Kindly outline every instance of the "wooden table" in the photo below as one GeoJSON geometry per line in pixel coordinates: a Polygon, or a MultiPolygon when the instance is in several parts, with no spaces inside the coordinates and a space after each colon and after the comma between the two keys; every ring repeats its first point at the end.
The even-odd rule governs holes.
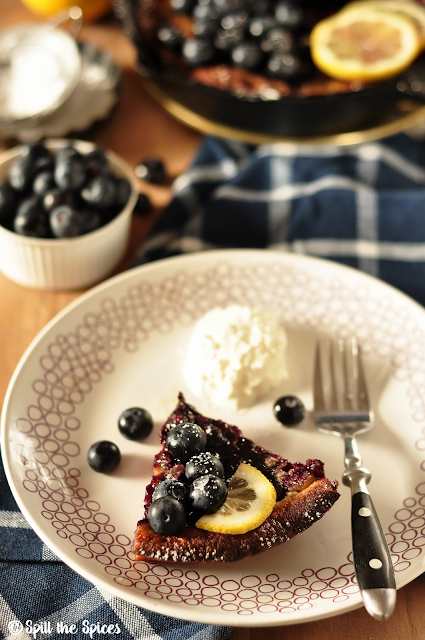
{"type": "MultiPolygon", "coordinates": [[[[164,161],[171,181],[189,165],[200,141],[200,135],[177,122],[152,100],[143,89],[141,81],[134,69],[135,54],[131,45],[124,37],[113,19],[109,18],[83,28],[83,36],[109,51],[123,70],[123,85],[120,100],[110,117],[80,136],[112,150],[124,157],[133,167],[144,158],[155,155],[164,161]]],[[[391,619],[385,622],[376,622],[362,608],[343,615],[305,624],[263,628],[235,628],[232,640],[258,640],[265,637],[269,640],[425,640],[425,577],[419,577],[399,591],[396,609],[391,619]]],[[[61,292],[46,292],[29,289],[13,283],[0,274],[0,343],[1,353],[0,380],[0,399],[3,400],[11,376],[22,355],[32,340],[52,317],[80,295],[83,291],[61,292]]],[[[122,271],[130,265],[137,248],[146,236],[156,217],[170,198],[170,189],[141,183],[140,188],[150,196],[155,208],[146,218],[133,218],[130,245],[126,256],[116,271],[122,271]]],[[[24,21],[37,20],[16,0],[1,0],[0,23],[1,28],[24,21]]],[[[0,151],[10,145],[0,141],[0,151]]]]}

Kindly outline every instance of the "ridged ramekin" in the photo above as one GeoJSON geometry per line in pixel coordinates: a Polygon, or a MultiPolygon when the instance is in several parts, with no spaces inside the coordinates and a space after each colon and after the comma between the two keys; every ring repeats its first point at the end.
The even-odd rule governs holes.
{"type": "MultiPolygon", "coordinates": [[[[11,280],[28,287],[47,290],[68,290],[86,288],[102,280],[110,274],[124,256],[128,245],[131,217],[138,195],[136,177],[130,166],[123,159],[112,152],[106,151],[111,171],[118,176],[126,178],[131,183],[131,194],[126,206],[114,219],[104,226],[94,231],[78,237],[61,239],[41,239],[20,235],[0,226],[0,271],[11,280]]],[[[85,141],[64,139],[53,139],[45,141],[46,146],[53,151],[70,144],[85,155],[97,147],[93,144],[85,141]]],[[[6,179],[9,165],[20,155],[22,147],[18,146],[0,154],[0,180],[6,179]]]]}

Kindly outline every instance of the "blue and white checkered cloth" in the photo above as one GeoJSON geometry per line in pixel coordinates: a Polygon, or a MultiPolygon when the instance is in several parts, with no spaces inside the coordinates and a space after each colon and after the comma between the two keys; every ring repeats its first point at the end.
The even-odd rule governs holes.
{"type": "Polygon", "coordinates": [[[400,134],[381,141],[346,147],[286,144],[274,144],[255,147],[210,137],[205,138],[191,168],[174,182],[174,199],[160,217],[148,241],[142,248],[136,264],[172,255],[214,248],[264,248],[301,253],[327,258],[358,268],[391,284],[425,305],[425,141],[417,130],[415,135],[400,134]]]}
{"type": "MultiPolygon", "coordinates": [[[[425,140],[402,134],[383,141],[348,147],[336,147],[280,144],[255,147],[208,137],[204,139],[192,167],[175,181],[173,201],[163,212],[136,262],[141,263],[176,254],[220,247],[250,247],[299,252],[329,258],[361,269],[390,283],[425,305],[425,140]]],[[[0,638],[28,640],[32,637],[25,631],[27,619],[39,624],[50,622],[54,630],[58,621],[79,626],[78,640],[89,637],[81,632],[83,622],[119,625],[121,640],[228,640],[233,629],[186,622],[153,613],[123,601],[95,587],[62,563],[40,540],[21,515],[8,487],[2,467],[0,469],[0,638]],[[16,620],[24,625],[22,633],[12,634],[18,629],[16,620]]],[[[64,638],[63,633],[37,633],[38,640],[64,638]]]]}

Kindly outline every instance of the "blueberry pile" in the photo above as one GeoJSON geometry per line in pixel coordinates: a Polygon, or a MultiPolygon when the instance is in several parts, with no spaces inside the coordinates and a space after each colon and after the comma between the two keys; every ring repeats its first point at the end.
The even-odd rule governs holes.
{"type": "Polygon", "coordinates": [[[213,513],[219,509],[225,501],[227,496],[227,485],[224,479],[224,469],[219,457],[206,451],[207,438],[203,429],[196,424],[186,423],[174,427],[169,431],[166,441],[167,448],[173,458],[185,465],[185,474],[178,479],[168,478],[162,481],[155,489],[152,495],[152,502],[148,511],[148,519],[153,531],[163,535],[173,535],[184,525],[190,521],[199,519],[203,514],[213,513]]]}
{"type": "Polygon", "coordinates": [[[270,0],[170,0],[171,6],[174,12],[186,14],[192,18],[191,37],[183,38],[181,32],[176,26],[177,22],[164,24],[157,32],[156,37],[165,48],[182,54],[189,67],[195,67],[213,64],[225,64],[286,81],[299,81],[314,71],[314,66],[311,60],[308,42],[308,35],[315,21],[313,3],[306,2],[281,0],[277,2],[270,0]]]}
{"type": "Polygon", "coordinates": [[[131,192],[131,185],[127,179],[116,176],[111,170],[105,153],[100,147],[87,154],[83,155],[71,144],[52,153],[42,141],[24,145],[20,156],[12,162],[9,168],[7,180],[0,182],[0,224],[18,234],[40,238],[66,238],[78,236],[91,232],[103,226],[119,214],[128,202],[131,192]]]}

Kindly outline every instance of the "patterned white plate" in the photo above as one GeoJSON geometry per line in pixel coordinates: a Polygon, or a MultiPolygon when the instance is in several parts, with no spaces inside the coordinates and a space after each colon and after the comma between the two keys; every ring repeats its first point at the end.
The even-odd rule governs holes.
{"type": "Polygon", "coordinates": [[[339,439],[316,432],[310,416],[296,429],[285,429],[272,417],[273,400],[286,392],[300,396],[311,410],[311,385],[314,344],[319,335],[357,335],[365,355],[365,369],[376,419],[375,429],[359,437],[364,463],[373,473],[370,488],[392,553],[398,587],[424,572],[425,517],[425,311],[397,290],[357,271],[327,261],[267,251],[210,251],[166,260],[126,272],[92,289],[55,318],[30,346],[14,374],[6,398],[2,419],[2,450],[8,480],[21,510],[40,537],[64,562],[93,583],[133,603],[164,614],[194,621],[246,626],[286,625],[339,614],[361,605],[351,555],[349,490],[340,484],[341,498],[324,518],[308,530],[282,546],[237,563],[195,565],[151,564],[133,561],[129,546],[138,519],[142,517],[144,490],[150,478],[152,460],[158,449],[158,430],[176,403],[178,390],[203,413],[240,425],[246,436],[293,461],[322,458],[329,479],[340,479],[343,466],[343,445],[339,439]],[[286,326],[289,338],[289,380],[250,410],[234,414],[209,406],[207,398],[195,398],[184,385],[181,369],[193,323],[210,308],[233,302],[272,309],[286,326]],[[122,410],[137,405],[147,408],[155,419],[154,433],[143,443],[132,443],[118,434],[117,419],[122,410]],[[116,441],[122,452],[121,466],[110,475],[97,474],[88,467],[85,456],[90,445],[100,438],[116,441]]]}

